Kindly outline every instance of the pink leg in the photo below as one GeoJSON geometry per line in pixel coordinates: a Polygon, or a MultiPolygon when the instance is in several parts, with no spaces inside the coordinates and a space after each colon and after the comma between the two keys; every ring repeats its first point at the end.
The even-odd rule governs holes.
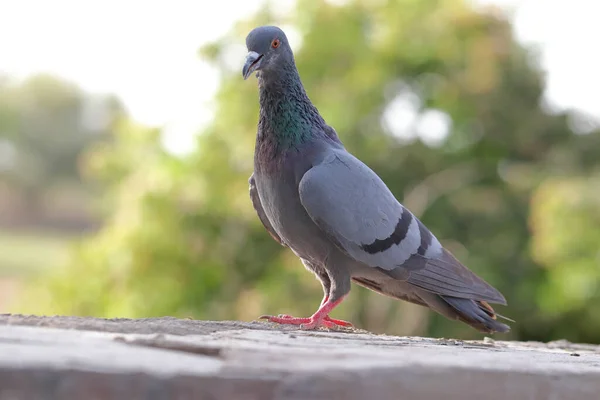
{"type": "MultiPolygon", "coordinates": [[[[333,323],[336,325],[341,326],[350,327],[354,326],[350,322],[342,320],[330,318],[328,314],[325,318],[325,321],[328,321],[333,323]]],[[[321,303],[320,307],[327,302],[328,298],[329,298],[328,294],[326,294],[323,299],[321,303]]]]}
{"type": "Polygon", "coordinates": [[[323,306],[328,300],[329,299],[329,295],[327,294],[325,294],[319,307],[319,308],[323,306]]]}
{"type": "Polygon", "coordinates": [[[276,317],[274,316],[261,316],[260,319],[267,319],[268,321],[282,324],[301,325],[301,329],[314,329],[321,327],[333,328],[337,325],[348,326],[346,321],[332,320],[328,315],[336,306],[340,304],[343,299],[343,297],[334,302],[330,302],[328,298],[326,297],[317,311],[309,318],[297,318],[286,315],[276,317]]]}

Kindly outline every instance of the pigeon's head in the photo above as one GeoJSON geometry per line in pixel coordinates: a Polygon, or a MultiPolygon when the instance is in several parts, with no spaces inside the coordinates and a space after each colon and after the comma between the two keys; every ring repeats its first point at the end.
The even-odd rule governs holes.
{"type": "Polygon", "coordinates": [[[293,55],[286,36],[280,28],[273,26],[262,26],[254,29],[247,35],[246,42],[248,52],[242,72],[244,80],[246,79],[255,71],[263,71],[262,74],[276,71],[283,66],[293,62],[293,55]]]}

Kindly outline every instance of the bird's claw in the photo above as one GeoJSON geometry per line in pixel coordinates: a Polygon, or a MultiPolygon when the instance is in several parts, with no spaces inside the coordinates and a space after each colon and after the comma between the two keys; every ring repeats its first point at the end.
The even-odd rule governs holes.
{"type": "Polygon", "coordinates": [[[353,327],[353,324],[347,321],[343,320],[336,319],[330,318],[328,315],[327,317],[326,315],[325,320],[331,322],[336,325],[338,326],[349,327],[353,327]]]}
{"type": "Polygon", "coordinates": [[[324,327],[330,329],[334,329],[339,326],[346,327],[352,327],[353,325],[349,322],[342,320],[334,319],[327,316],[320,320],[313,318],[299,318],[284,314],[279,314],[278,316],[264,315],[260,316],[259,319],[265,319],[270,322],[282,324],[295,325],[299,325],[301,329],[308,330],[316,329],[320,327],[324,327]]]}

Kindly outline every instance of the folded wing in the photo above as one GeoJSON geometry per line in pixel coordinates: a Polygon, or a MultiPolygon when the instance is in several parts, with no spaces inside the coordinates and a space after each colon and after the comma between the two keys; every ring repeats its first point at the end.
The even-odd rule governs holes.
{"type": "Polygon", "coordinates": [[[305,173],[299,185],[300,199],[307,212],[316,224],[347,254],[368,266],[380,269],[390,276],[438,294],[505,304],[504,296],[464,266],[446,250],[429,230],[407,209],[398,202],[384,182],[367,166],[349,153],[343,150],[332,149],[322,162],[305,173]]]}

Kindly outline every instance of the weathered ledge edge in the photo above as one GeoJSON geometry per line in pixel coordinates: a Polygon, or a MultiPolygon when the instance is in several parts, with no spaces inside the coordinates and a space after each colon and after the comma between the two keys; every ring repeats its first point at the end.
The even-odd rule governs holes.
{"type": "Polygon", "coordinates": [[[261,322],[201,321],[171,318],[129,319],[107,319],[72,317],[46,317],[0,314],[0,399],[84,398],[89,399],[328,399],[462,399],[466,398],[501,399],[597,399],[600,392],[600,346],[568,343],[564,341],[548,343],[485,341],[469,341],[376,335],[365,332],[305,332],[261,322]]]}

